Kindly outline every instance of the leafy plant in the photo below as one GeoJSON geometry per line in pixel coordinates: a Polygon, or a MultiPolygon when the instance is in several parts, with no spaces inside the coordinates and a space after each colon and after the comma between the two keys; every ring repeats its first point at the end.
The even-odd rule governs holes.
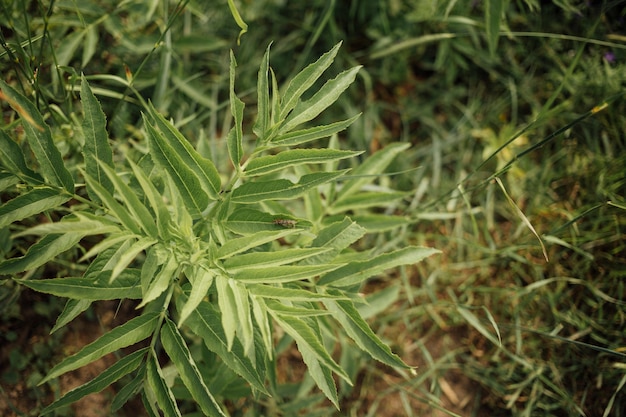
{"type": "Polygon", "coordinates": [[[60,397],[41,412],[50,413],[123,378],[129,381],[112,401],[113,411],[122,407],[129,399],[139,393],[150,415],[182,415],[176,399],[191,398],[206,416],[227,415],[221,400],[226,389],[207,377],[217,369],[238,375],[254,394],[274,395],[277,383],[274,368],[278,328],[295,341],[314,382],[336,407],[340,407],[333,374],[350,384],[350,376],[332,357],[327,343],[344,331],[361,350],[391,367],[409,368],[370,328],[357,309],[365,300],[357,293],[364,280],[399,265],[415,264],[438,251],[414,245],[390,252],[357,249],[354,244],[369,231],[388,229],[407,223],[403,217],[370,215],[370,209],[404,195],[394,190],[369,192],[366,187],[409,145],[395,144],[375,153],[351,171],[342,162],[361,153],[338,149],[333,139],[328,147],[310,148],[302,146],[342,132],[359,116],[321,126],[303,127],[331,105],[354,80],[360,67],[349,68],[324,84],[307,99],[303,98],[331,65],[339,49],[340,43],[295,76],[281,93],[270,67],[268,47],[257,76],[258,114],[251,129],[256,141],[249,145],[243,103],[235,93],[236,60],[230,53],[230,103],[234,124],[225,141],[233,172],[219,172],[213,161],[202,156],[173,124],[148,103],[144,104],[143,127],[148,151],[136,161],[114,157],[106,129],[106,118],[85,76],[81,77],[80,98],[82,106],[83,164],[76,171],[66,164],[44,116],[31,101],[4,82],[0,82],[2,96],[20,116],[23,133],[0,130],[2,191],[16,195],[0,207],[0,228],[13,227],[13,257],[0,262],[0,273],[34,290],[69,299],[53,330],[67,325],[97,300],[134,299],[142,312],[54,366],[40,384],[95,361],[105,355],[133,345],[141,346],[92,380],[60,397]],[[27,273],[49,263],[66,251],[73,262],[88,263],[82,276],[60,276],[32,279],[27,273]],[[30,217],[50,212],[61,219],[23,228],[30,217]],[[20,240],[30,236],[39,238],[19,257],[20,240]],[[352,212],[364,221],[363,226],[345,214],[352,212]],[[207,362],[205,349],[219,361],[207,362]],[[162,365],[164,352],[172,364],[162,365]],[[90,246],[82,243],[90,235],[90,246]]]}

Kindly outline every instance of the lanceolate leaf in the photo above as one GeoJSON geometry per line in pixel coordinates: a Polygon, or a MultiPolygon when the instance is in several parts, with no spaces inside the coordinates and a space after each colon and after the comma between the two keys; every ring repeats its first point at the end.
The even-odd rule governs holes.
{"type": "Polygon", "coordinates": [[[338,410],[339,408],[339,400],[335,383],[331,369],[323,363],[323,362],[312,348],[305,343],[298,343],[298,349],[300,352],[310,374],[317,385],[338,410]]]}
{"type": "Polygon", "coordinates": [[[178,331],[175,325],[167,317],[161,331],[161,339],[164,348],[170,358],[178,370],[179,376],[205,415],[212,417],[217,416],[226,416],[208,389],[182,336],[178,331]]]}
{"type": "Polygon", "coordinates": [[[286,300],[294,302],[303,301],[301,302],[314,301],[318,301],[330,299],[347,299],[347,297],[340,295],[323,294],[314,292],[307,290],[295,288],[282,287],[270,285],[256,284],[251,284],[246,286],[250,293],[258,297],[276,299],[284,301],[286,300]]]}
{"type": "Polygon", "coordinates": [[[330,285],[338,287],[343,287],[358,284],[370,277],[380,273],[387,269],[403,265],[413,264],[419,262],[427,257],[440,252],[435,249],[424,247],[411,246],[389,253],[385,253],[367,261],[352,262],[326,274],[318,281],[318,285],[330,285]]]}
{"type": "Polygon", "coordinates": [[[222,316],[222,325],[225,332],[229,350],[231,349],[235,334],[236,333],[244,348],[244,353],[249,357],[251,356],[253,343],[253,329],[247,290],[242,284],[230,278],[221,276],[216,279],[216,283],[218,294],[218,302],[222,316]]]}
{"type": "Polygon", "coordinates": [[[26,183],[32,185],[39,185],[43,184],[43,179],[40,175],[33,171],[27,166],[23,152],[19,145],[15,142],[0,128],[0,164],[6,168],[7,170],[21,179],[26,183]]]}
{"type": "Polygon", "coordinates": [[[126,208],[116,201],[115,198],[89,175],[85,173],[85,178],[87,183],[91,188],[94,193],[96,193],[105,206],[105,207],[109,209],[111,214],[118,219],[123,226],[128,230],[137,235],[141,234],[140,228],[136,221],[126,208]]]}
{"type": "MultiPolygon", "coordinates": [[[[106,119],[99,103],[92,91],[84,75],[81,78],[81,100],[84,116],[82,127],[85,143],[83,149],[83,153],[85,161],[85,171],[106,190],[113,195],[113,185],[108,177],[102,172],[100,163],[104,164],[112,168],[113,162],[112,150],[108,142],[108,136],[106,128],[106,119]]],[[[101,202],[96,194],[87,186],[87,190],[94,202],[101,202]]]]}
{"type": "Polygon", "coordinates": [[[152,312],[130,320],[122,325],[117,327],[105,334],[95,341],[81,349],[80,351],[64,360],[53,368],[49,373],[39,384],[42,384],[67,372],[77,369],[94,361],[109,353],[134,344],[148,337],[155,331],[159,316],[159,312],[152,312]]]}
{"type": "Polygon", "coordinates": [[[69,299],[66,304],[63,310],[59,316],[54,326],[50,331],[50,335],[55,332],[70,322],[79,315],[83,312],[88,309],[92,302],[91,300],[85,300],[69,299]]]}
{"type": "Polygon", "coordinates": [[[253,176],[265,174],[286,169],[287,168],[303,164],[329,162],[352,157],[361,154],[362,152],[345,151],[332,149],[295,149],[293,150],[286,150],[274,155],[261,156],[251,160],[245,167],[245,172],[246,176],[253,176]]]}
{"type": "MultiPolygon", "coordinates": [[[[241,376],[257,390],[262,393],[268,394],[264,384],[263,378],[259,372],[264,370],[258,362],[256,368],[249,358],[245,356],[243,348],[239,341],[235,339],[229,351],[225,334],[222,325],[220,314],[210,303],[203,301],[198,305],[197,309],[192,312],[186,321],[186,325],[198,336],[202,338],[207,348],[218,355],[228,367],[241,376]]],[[[181,306],[186,302],[186,296],[183,294],[176,299],[177,309],[180,311],[181,306]]]]}
{"type": "Polygon", "coordinates": [[[302,176],[299,182],[295,184],[286,179],[282,179],[265,181],[254,181],[245,183],[232,191],[232,201],[240,203],[254,203],[270,199],[275,200],[292,199],[297,197],[308,190],[319,185],[335,180],[345,174],[346,170],[326,172],[318,172],[302,176]]]}
{"type": "Polygon", "coordinates": [[[298,104],[287,118],[279,130],[279,134],[288,132],[300,125],[313,119],[337,100],[342,93],[354,82],[356,75],[361,67],[358,66],[343,72],[333,79],[326,82],[322,88],[318,91],[309,99],[298,104]]]}
{"type": "Polygon", "coordinates": [[[137,369],[143,361],[148,348],[144,348],[130,354],[119,360],[113,365],[105,370],[95,378],[88,382],[66,393],[59,399],[41,411],[42,416],[46,414],[77,401],[87,395],[101,391],[108,386],[117,381],[121,378],[137,369]]]}
{"type": "Polygon", "coordinates": [[[39,164],[41,172],[44,178],[52,185],[64,188],[68,193],[74,193],[74,184],[72,176],[65,167],[63,159],[59,151],[54,142],[50,129],[32,102],[9,86],[4,81],[0,80],[0,88],[6,99],[18,114],[19,113],[23,121],[23,127],[31,149],[39,164]]]}
{"type": "Polygon", "coordinates": [[[194,265],[187,268],[186,275],[189,273],[193,275],[193,277],[188,277],[192,285],[192,288],[187,301],[182,308],[180,312],[180,316],[178,322],[178,326],[180,327],[186,319],[196,308],[204,298],[212,285],[214,278],[216,274],[215,271],[199,266],[194,265]]]}
{"type": "Polygon", "coordinates": [[[140,185],[152,209],[156,216],[156,222],[159,236],[164,239],[169,237],[168,225],[170,224],[171,219],[170,214],[161,195],[142,169],[130,160],[128,160],[136,179],[140,185]]]}
{"type": "Polygon", "coordinates": [[[250,249],[295,233],[296,231],[292,229],[282,229],[284,230],[264,231],[259,232],[240,238],[230,239],[218,249],[216,256],[217,259],[223,259],[239,253],[244,252],[250,249]]]}
{"type": "MultiPolygon", "coordinates": [[[[324,303],[327,308],[332,314],[333,318],[337,320],[361,349],[368,353],[374,358],[389,366],[404,368],[409,368],[399,357],[392,353],[389,347],[383,343],[371,329],[359,313],[352,301],[346,300],[325,300],[324,303]]],[[[328,290],[329,294],[337,296],[341,296],[341,292],[334,290],[328,290]]]]}
{"type": "Polygon", "coordinates": [[[182,417],[182,416],[177,406],[174,395],[165,380],[164,376],[154,352],[150,352],[147,361],[147,382],[155,397],[159,407],[165,416],[172,417],[182,417]]]}
{"type": "Polygon", "coordinates": [[[171,282],[175,277],[180,267],[180,265],[174,254],[170,254],[167,260],[157,274],[149,284],[143,296],[142,302],[136,308],[141,308],[151,301],[152,301],[162,294],[169,286],[171,282]]]}
{"type": "Polygon", "coordinates": [[[303,260],[302,263],[309,264],[317,264],[331,261],[337,254],[365,235],[366,230],[350,219],[346,217],[343,221],[334,223],[326,227],[319,231],[317,236],[313,241],[311,245],[314,247],[321,247],[329,249],[329,251],[312,257],[308,259],[303,260]]]}
{"type": "Polygon", "coordinates": [[[293,131],[274,137],[271,141],[274,145],[289,146],[293,146],[328,137],[344,130],[360,117],[360,114],[349,119],[327,125],[314,127],[300,130],[293,131]]]}
{"type": "Polygon", "coordinates": [[[241,160],[243,155],[243,147],[242,143],[243,137],[243,132],[242,128],[243,118],[244,104],[236,95],[234,86],[235,84],[235,69],[237,65],[232,49],[230,55],[230,94],[231,112],[233,116],[235,125],[229,133],[227,139],[227,144],[229,155],[234,166],[238,169],[241,160]]]}
{"type": "Polygon", "coordinates": [[[295,248],[268,252],[254,252],[243,254],[229,258],[224,261],[224,267],[231,273],[237,272],[252,267],[274,267],[300,261],[309,257],[314,256],[329,251],[329,248],[295,248]]]}
{"type": "Polygon", "coordinates": [[[47,235],[30,247],[24,256],[10,259],[0,263],[0,275],[5,274],[9,275],[34,269],[54,259],[57,255],[75,247],[78,242],[84,237],[84,233],[69,233],[60,235],[47,235]]]}
{"type": "Polygon", "coordinates": [[[289,113],[296,106],[299,101],[301,96],[317,81],[322,74],[332,63],[341,45],[341,42],[334,46],[331,50],[322,55],[316,62],[309,65],[294,77],[285,91],[281,103],[281,111],[279,117],[280,120],[286,118],[289,113]]]}
{"type": "Polygon", "coordinates": [[[284,283],[296,281],[317,276],[339,268],[341,264],[318,264],[314,265],[292,265],[261,268],[250,268],[244,269],[234,274],[234,279],[240,281],[247,283],[284,283]]]}
{"type": "Polygon", "coordinates": [[[122,273],[116,280],[111,283],[107,280],[72,277],[68,278],[38,279],[40,280],[18,280],[21,284],[37,291],[57,296],[80,300],[90,300],[137,299],[141,298],[141,288],[139,284],[139,277],[135,270],[130,270],[122,273]]]}
{"type": "Polygon", "coordinates": [[[257,118],[252,130],[256,136],[262,140],[265,140],[265,135],[270,125],[270,98],[269,81],[268,77],[269,73],[269,58],[270,46],[268,46],[261,63],[258,74],[257,89],[257,118]]]}
{"type": "Polygon", "coordinates": [[[45,187],[33,189],[10,200],[0,207],[0,229],[12,223],[29,217],[47,210],[57,208],[71,198],[69,194],[61,193],[56,189],[45,187]]]}
{"type": "Polygon", "coordinates": [[[144,125],[148,134],[150,149],[150,155],[156,165],[168,173],[175,185],[182,198],[183,204],[191,211],[192,215],[197,216],[209,205],[209,196],[203,189],[199,179],[194,172],[192,168],[190,168],[176,151],[154,127],[144,118],[144,125]]]}

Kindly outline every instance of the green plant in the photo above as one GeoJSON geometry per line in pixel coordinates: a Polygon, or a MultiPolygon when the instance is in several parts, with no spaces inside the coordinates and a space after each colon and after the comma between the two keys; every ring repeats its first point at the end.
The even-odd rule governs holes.
{"type": "Polygon", "coordinates": [[[201,155],[176,128],[148,103],[143,104],[143,127],[147,144],[138,160],[115,158],[108,142],[105,116],[84,75],[80,80],[81,123],[83,163],[65,162],[45,119],[32,102],[5,82],[0,83],[2,96],[22,118],[7,127],[23,126],[23,138],[19,130],[0,129],[3,192],[15,195],[0,207],[0,228],[13,227],[12,258],[0,262],[0,273],[31,289],[69,299],[53,330],[64,327],[97,300],[136,299],[142,313],[110,331],[51,369],[41,384],[123,348],[138,344],[142,347],[120,358],[117,363],[89,382],[69,392],[41,411],[45,415],[124,378],[129,381],[114,398],[111,408],[118,409],[139,392],[150,415],[181,415],[176,398],[192,398],[204,415],[226,415],[221,399],[228,397],[228,388],[209,375],[239,375],[254,394],[276,394],[275,361],[277,328],[294,340],[315,383],[337,408],[339,404],[333,373],[350,384],[348,373],[336,363],[329,350],[340,331],[348,334],[356,346],[378,360],[396,368],[409,368],[374,334],[356,308],[365,301],[357,292],[366,279],[398,265],[414,264],[438,251],[413,245],[395,251],[359,250],[355,243],[368,232],[405,225],[405,218],[390,216],[381,224],[381,216],[369,215],[369,209],[402,197],[402,192],[367,191],[367,186],[409,145],[393,144],[366,159],[351,172],[341,162],[360,153],[337,149],[335,140],[326,148],[306,148],[301,145],[334,135],[348,127],[359,116],[317,127],[301,127],[330,106],[353,81],[360,67],[348,69],[327,82],[306,100],[304,96],[335,59],[339,44],[293,78],[281,94],[269,65],[269,47],[265,54],[258,75],[258,110],[253,126],[254,144],[245,141],[244,104],[235,93],[235,57],[230,53],[230,103],[234,124],[224,143],[233,167],[231,173],[219,172],[212,161],[201,155]],[[53,262],[58,255],[64,255],[82,276],[16,277],[53,262]],[[31,227],[28,220],[41,213],[50,213],[47,221],[31,227]],[[345,215],[349,212],[361,213],[365,227],[345,215]],[[32,235],[40,238],[19,256],[22,247],[32,235]],[[161,366],[164,352],[172,365],[161,366]]]}

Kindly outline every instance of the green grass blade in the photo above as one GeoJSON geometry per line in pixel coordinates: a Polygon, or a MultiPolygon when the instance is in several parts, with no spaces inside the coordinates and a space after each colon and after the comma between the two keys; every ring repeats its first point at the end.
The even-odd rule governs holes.
{"type": "Polygon", "coordinates": [[[86,346],[74,355],[68,357],[51,369],[47,376],[38,384],[40,385],[67,372],[77,369],[90,363],[102,357],[107,354],[128,346],[132,345],[148,337],[155,331],[159,316],[158,312],[152,312],[132,319],[108,332],[95,341],[86,346]]]}
{"type": "MultiPolygon", "coordinates": [[[[85,171],[106,190],[112,195],[114,190],[112,181],[103,172],[100,163],[113,168],[113,159],[112,150],[108,142],[108,136],[106,128],[106,118],[98,101],[92,91],[84,75],[81,78],[81,88],[80,93],[84,116],[82,127],[85,143],[83,149],[83,153],[85,164],[85,171]]],[[[90,196],[95,202],[99,203],[100,201],[97,194],[92,191],[90,187],[86,187],[90,196]]]]}
{"type": "Polygon", "coordinates": [[[24,131],[31,149],[40,166],[41,173],[46,180],[52,185],[64,188],[68,193],[73,194],[74,190],[74,182],[71,174],[66,168],[62,157],[53,140],[51,131],[41,115],[32,102],[20,94],[0,79],[0,92],[13,108],[22,118],[24,131]]]}
{"type": "Polygon", "coordinates": [[[348,170],[339,170],[341,171],[323,172],[319,172],[303,175],[298,183],[294,183],[286,179],[282,179],[265,181],[257,181],[245,183],[233,190],[231,198],[233,202],[250,204],[266,200],[275,200],[292,199],[297,197],[308,190],[319,185],[332,181],[342,176],[348,170]]]}
{"type": "Polygon", "coordinates": [[[182,417],[177,405],[174,395],[165,380],[164,376],[154,352],[151,352],[148,357],[147,362],[147,382],[155,397],[160,410],[163,411],[164,415],[170,417],[182,417]]]}
{"type": "Polygon", "coordinates": [[[287,150],[274,155],[268,155],[255,158],[251,160],[245,167],[245,176],[252,176],[261,175],[282,170],[299,165],[304,164],[320,163],[339,160],[349,158],[360,155],[362,152],[345,151],[332,149],[296,149],[292,150],[287,150]]]}
{"type": "Polygon", "coordinates": [[[8,201],[0,207],[0,229],[16,221],[19,221],[39,213],[52,209],[57,208],[70,199],[69,195],[60,192],[56,189],[45,187],[33,189],[8,201]]]}
{"type": "Polygon", "coordinates": [[[184,384],[187,388],[195,401],[200,407],[205,415],[212,417],[226,416],[208,389],[182,336],[174,324],[170,320],[166,318],[160,334],[163,347],[178,370],[179,375],[184,384]]]}
{"type": "Polygon", "coordinates": [[[370,277],[378,274],[388,269],[403,265],[415,264],[432,255],[441,252],[435,249],[425,247],[411,246],[396,251],[382,254],[377,256],[372,259],[365,261],[352,262],[326,274],[318,281],[318,285],[330,285],[338,287],[344,287],[358,284],[370,277]]]}
{"type": "Polygon", "coordinates": [[[6,168],[10,172],[18,177],[27,184],[34,185],[41,185],[44,181],[40,175],[29,168],[26,163],[24,154],[20,146],[7,135],[4,131],[0,129],[0,164],[6,168]]]}
{"type": "Polygon", "coordinates": [[[60,398],[45,408],[41,412],[42,415],[49,413],[57,409],[73,403],[90,394],[99,392],[128,374],[132,372],[140,366],[143,361],[148,348],[144,348],[128,355],[118,361],[113,365],[105,370],[95,378],[84,384],[78,387],[73,389],[65,394],[60,398]]]}
{"type": "Polygon", "coordinates": [[[405,192],[393,191],[389,191],[385,192],[381,191],[374,191],[370,192],[359,192],[348,196],[332,204],[328,211],[329,214],[334,214],[356,210],[377,207],[385,207],[397,200],[407,197],[409,194],[405,192]]]}
{"type": "Polygon", "coordinates": [[[500,24],[502,17],[503,6],[504,0],[486,0],[484,7],[485,13],[485,23],[487,38],[488,48],[491,56],[494,58],[497,47],[500,29],[500,24]]]}
{"type": "Polygon", "coordinates": [[[131,270],[128,272],[123,272],[116,280],[109,284],[107,280],[78,277],[45,279],[33,280],[16,280],[23,285],[39,292],[50,294],[60,297],[81,300],[90,300],[139,299],[141,298],[141,289],[139,285],[139,277],[131,270]]]}
{"type": "Polygon", "coordinates": [[[356,121],[361,116],[358,114],[346,120],[345,120],[326,125],[293,131],[274,137],[271,141],[273,144],[283,146],[293,146],[328,137],[344,130],[356,121]]]}
{"type": "Polygon", "coordinates": [[[324,54],[315,62],[309,65],[305,68],[292,79],[288,85],[283,95],[280,105],[281,109],[278,119],[281,120],[285,119],[290,112],[295,108],[299,101],[301,96],[317,81],[324,71],[329,68],[338,52],[342,42],[339,42],[329,51],[324,54]]]}
{"type": "MultiPolygon", "coordinates": [[[[398,356],[392,353],[389,347],[382,342],[360,315],[352,301],[346,300],[327,300],[323,303],[332,314],[334,319],[338,321],[350,336],[361,349],[369,354],[375,359],[387,365],[394,367],[409,368],[398,356]]],[[[336,290],[328,290],[329,294],[339,297],[343,294],[336,290]]]]}
{"type": "Polygon", "coordinates": [[[9,259],[0,263],[0,274],[13,274],[34,269],[53,260],[58,255],[70,249],[74,248],[79,241],[85,236],[81,233],[69,233],[61,235],[47,235],[31,246],[24,256],[9,259]]]}
{"type": "Polygon", "coordinates": [[[362,66],[357,66],[349,70],[344,71],[334,78],[326,82],[319,91],[316,92],[310,99],[300,102],[296,106],[286,119],[284,123],[279,130],[279,135],[289,132],[294,128],[313,119],[335,102],[344,91],[353,83],[358,72],[362,66]]]}

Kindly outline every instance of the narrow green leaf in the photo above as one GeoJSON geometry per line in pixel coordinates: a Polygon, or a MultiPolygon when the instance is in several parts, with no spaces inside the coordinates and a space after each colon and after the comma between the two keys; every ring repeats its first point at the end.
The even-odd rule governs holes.
{"type": "Polygon", "coordinates": [[[283,170],[295,166],[303,164],[320,163],[331,161],[335,161],[356,156],[363,152],[346,151],[331,149],[295,149],[283,151],[274,155],[267,155],[251,159],[249,163],[245,166],[245,176],[255,176],[283,170]]]}
{"type": "Polygon", "coordinates": [[[140,391],[143,387],[144,383],[146,379],[146,367],[145,362],[139,369],[136,374],[132,381],[127,384],[119,389],[114,397],[111,402],[110,412],[114,413],[121,408],[125,404],[140,391]]]}
{"type": "Polygon", "coordinates": [[[135,177],[142,189],[152,209],[156,216],[156,221],[158,232],[158,236],[165,238],[169,237],[168,226],[170,224],[171,220],[170,214],[162,196],[161,195],[145,173],[141,168],[130,160],[128,160],[135,177]]]}
{"type": "Polygon", "coordinates": [[[154,120],[157,127],[163,135],[168,144],[176,151],[177,155],[182,161],[197,177],[203,190],[213,199],[218,199],[218,195],[221,187],[221,181],[219,173],[212,161],[204,157],[198,153],[184,136],[151,105],[149,107],[150,115],[154,120]]]}
{"type": "Polygon", "coordinates": [[[15,234],[14,236],[37,235],[76,233],[85,236],[97,234],[104,234],[113,233],[119,231],[119,225],[109,221],[105,218],[92,216],[86,213],[77,212],[76,214],[72,214],[64,217],[61,221],[52,223],[43,223],[15,234]]]}
{"type": "Polygon", "coordinates": [[[209,196],[202,187],[199,179],[192,169],[185,162],[172,146],[167,141],[144,117],[144,126],[148,134],[150,151],[150,155],[156,165],[169,174],[169,176],[172,180],[185,205],[190,211],[192,215],[198,217],[203,210],[209,205],[209,196]]]}
{"type": "Polygon", "coordinates": [[[262,340],[269,359],[273,359],[273,334],[270,321],[265,303],[262,298],[252,296],[250,299],[253,315],[256,322],[256,328],[261,335],[262,340]]]}
{"type": "MultiPolygon", "coordinates": [[[[258,372],[263,368],[253,366],[251,361],[244,353],[243,347],[239,341],[235,339],[230,350],[229,350],[221,319],[220,312],[212,305],[206,301],[202,301],[195,310],[191,313],[186,321],[186,325],[197,335],[202,338],[207,348],[218,355],[228,367],[241,376],[257,390],[262,393],[268,394],[263,379],[258,372]]],[[[185,294],[181,294],[176,300],[177,310],[180,311],[187,299],[185,294]]]]}
{"type": "Polygon", "coordinates": [[[174,395],[165,380],[164,376],[154,352],[152,352],[148,355],[147,362],[147,383],[155,396],[157,404],[166,417],[181,417],[182,416],[177,406],[174,395]]]}
{"type": "Polygon", "coordinates": [[[57,319],[54,327],[50,330],[50,334],[52,334],[70,322],[79,315],[83,312],[88,309],[92,302],[91,300],[85,300],[69,299],[66,304],[63,310],[57,319]]]}
{"type": "Polygon", "coordinates": [[[9,259],[0,263],[0,275],[5,274],[9,275],[34,269],[53,260],[58,255],[70,249],[75,248],[77,243],[85,236],[81,233],[68,233],[61,235],[47,235],[31,246],[24,256],[9,259]]]}
{"type": "Polygon", "coordinates": [[[219,277],[215,280],[218,293],[218,302],[222,316],[222,326],[225,332],[228,349],[232,348],[234,338],[236,334],[243,345],[246,356],[250,357],[251,350],[253,342],[252,325],[247,291],[242,285],[234,280],[227,277],[219,277]]]}
{"type": "Polygon", "coordinates": [[[333,378],[331,369],[322,361],[314,350],[305,343],[298,343],[298,348],[307,367],[311,376],[317,385],[328,399],[332,402],[335,407],[339,410],[339,400],[334,378],[333,378]]]}
{"type": "MultiPolygon", "coordinates": [[[[113,159],[112,150],[108,142],[108,136],[106,128],[106,119],[99,102],[93,93],[84,75],[81,75],[81,88],[80,93],[84,116],[82,124],[82,129],[85,141],[83,149],[83,153],[85,164],[85,171],[98,183],[112,195],[114,191],[112,182],[102,171],[100,163],[113,168],[113,159]]],[[[98,203],[100,202],[98,195],[88,186],[87,190],[92,200],[98,203]]]]}
{"type": "Polygon", "coordinates": [[[388,269],[403,265],[408,265],[417,263],[429,256],[441,252],[435,249],[424,247],[410,246],[396,251],[382,254],[366,261],[359,261],[350,263],[326,274],[318,281],[318,285],[330,285],[338,287],[342,287],[359,284],[368,278],[378,274],[388,269]]]}
{"type": "Polygon", "coordinates": [[[226,221],[222,223],[226,228],[238,234],[249,235],[261,231],[268,231],[277,230],[280,226],[276,221],[281,219],[294,221],[297,223],[291,228],[311,227],[311,223],[305,220],[297,219],[287,215],[274,215],[244,206],[235,209],[226,221]]]}
{"type": "Polygon", "coordinates": [[[358,72],[362,66],[356,66],[339,74],[337,77],[326,82],[319,91],[316,92],[310,99],[298,103],[297,105],[285,120],[279,131],[279,135],[291,131],[293,128],[311,120],[317,116],[336,101],[343,92],[353,83],[358,72]]]}
{"type": "Polygon", "coordinates": [[[132,319],[108,332],[95,341],[84,347],[77,353],[65,359],[54,367],[49,373],[39,384],[40,385],[67,372],[77,369],[94,361],[109,353],[134,344],[150,336],[155,330],[160,313],[156,312],[152,312],[132,319]]]}
{"type": "Polygon", "coordinates": [[[303,261],[304,264],[317,264],[331,261],[337,254],[365,235],[366,230],[350,219],[346,217],[340,222],[333,223],[319,231],[316,237],[311,244],[311,246],[325,248],[329,249],[329,251],[312,257],[303,261]]]}
{"type": "Polygon", "coordinates": [[[217,259],[224,259],[236,254],[247,251],[247,250],[284,237],[297,231],[293,229],[280,229],[282,230],[266,231],[262,231],[240,238],[230,239],[218,249],[216,256],[217,259]]]}
{"type": "Polygon", "coordinates": [[[491,57],[495,56],[500,30],[500,24],[502,17],[502,13],[504,0],[486,0],[484,5],[485,17],[485,23],[488,47],[491,57]]]}
{"type": "Polygon", "coordinates": [[[293,146],[328,137],[344,130],[360,117],[360,114],[359,114],[349,119],[337,122],[331,124],[293,131],[274,137],[271,141],[273,144],[283,146],[293,146]]]}
{"type": "Polygon", "coordinates": [[[299,101],[301,96],[317,81],[322,74],[332,63],[342,43],[340,42],[329,51],[324,54],[315,62],[309,65],[305,68],[292,79],[289,84],[283,95],[279,120],[285,119],[290,112],[295,108],[299,101]]]}
{"type": "Polygon", "coordinates": [[[91,188],[95,195],[96,193],[106,208],[109,209],[111,215],[118,219],[123,226],[134,234],[140,235],[140,227],[127,209],[117,202],[111,193],[110,193],[92,178],[88,173],[84,174],[86,182],[91,188]]]}
{"type": "Polygon", "coordinates": [[[253,252],[244,254],[226,259],[223,264],[224,268],[230,273],[234,273],[252,267],[275,267],[300,261],[309,257],[321,254],[330,250],[330,248],[293,248],[283,250],[267,252],[253,252]]]}
{"type": "Polygon", "coordinates": [[[35,188],[8,201],[0,207],[0,229],[16,221],[22,220],[31,216],[48,210],[57,208],[69,200],[71,196],[60,192],[56,189],[45,187],[35,188]]]}
{"type": "Polygon", "coordinates": [[[139,224],[146,234],[154,238],[158,236],[158,231],[151,212],[147,209],[139,199],[136,194],[127,184],[122,181],[112,168],[100,162],[101,169],[111,182],[122,200],[137,224],[139,224]]]}
{"type": "Polygon", "coordinates": [[[166,262],[157,274],[152,280],[148,286],[143,296],[142,302],[136,307],[138,309],[143,307],[161,295],[169,286],[173,279],[177,276],[177,272],[181,266],[179,262],[174,254],[170,254],[166,262]]]}
{"type": "Polygon", "coordinates": [[[233,0],[228,0],[228,4],[231,14],[233,17],[235,21],[240,28],[241,29],[237,39],[237,43],[239,46],[241,37],[247,32],[248,26],[242,18],[237,9],[235,4],[233,0]]]}
{"type": "Polygon", "coordinates": [[[112,283],[123,271],[127,269],[129,264],[141,253],[148,248],[154,245],[158,241],[150,237],[142,237],[132,244],[121,254],[112,270],[111,275],[109,279],[109,283],[112,283]]]}
{"type": "MultiPolygon", "coordinates": [[[[349,300],[325,300],[324,304],[332,314],[333,318],[339,322],[349,335],[361,349],[369,354],[375,359],[385,364],[393,367],[410,368],[397,355],[393,354],[388,346],[382,342],[360,315],[353,303],[349,300]]],[[[328,293],[337,296],[343,295],[338,290],[329,290],[328,293]]]]}
{"type": "Polygon", "coordinates": [[[227,144],[229,155],[234,166],[238,169],[240,163],[243,156],[243,147],[242,143],[243,137],[243,132],[242,127],[243,119],[244,103],[236,96],[235,89],[236,61],[232,49],[230,52],[230,95],[231,110],[234,120],[234,126],[229,133],[227,139],[227,144]]]}
{"type": "Polygon", "coordinates": [[[18,177],[27,184],[34,185],[41,185],[44,181],[40,175],[29,168],[26,163],[24,154],[20,146],[7,135],[4,130],[0,129],[0,164],[6,168],[10,172],[18,177]]]}
{"type": "Polygon", "coordinates": [[[77,277],[31,280],[16,280],[23,285],[42,293],[52,294],[59,297],[65,297],[80,300],[90,300],[139,299],[141,298],[141,289],[139,283],[139,277],[136,270],[128,270],[122,272],[114,282],[110,283],[106,280],[91,278],[83,278],[77,277]]]}
{"type": "Polygon", "coordinates": [[[297,197],[308,190],[319,185],[335,180],[345,174],[348,170],[339,170],[341,171],[323,172],[317,172],[310,174],[303,175],[298,183],[293,183],[287,179],[283,179],[264,181],[255,181],[245,183],[233,190],[231,198],[233,202],[242,203],[255,203],[266,200],[275,200],[292,199],[297,197]]]}
{"type": "Polygon", "coordinates": [[[160,334],[163,346],[168,355],[178,370],[179,375],[184,384],[187,388],[196,402],[200,407],[205,415],[210,417],[219,416],[226,416],[208,389],[182,336],[174,324],[170,320],[166,318],[160,334]]]}
{"type": "Polygon", "coordinates": [[[259,69],[257,83],[257,118],[253,127],[253,131],[256,136],[262,140],[264,140],[267,131],[270,125],[270,95],[268,75],[269,75],[269,60],[270,46],[268,45],[259,69]]]}
{"type": "Polygon", "coordinates": [[[307,290],[294,288],[280,287],[271,285],[257,284],[251,284],[247,286],[248,291],[255,296],[265,298],[269,298],[281,300],[286,300],[294,302],[320,301],[330,299],[347,299],[347,297],[340,295],[335,295],[318,293],[307,290]]]}
{"type": "Polygon", "coordinates": [[[179,328],[188,317],[197,307],[204,298],[211,287],[216,273],[215,271],[199,266],[194,265],[187,268],[186,273],[190,282],[191,282],[192,288],[186,303],[183,306],[180,312],[178,323],[179,328]]]}
{"type": "MultiPolygon", "coordinates": [[[[272,299],[264,299],[269,311],[270,310],[273,312],[284,316],[305,318],[311,318],[330,315],[330,312],[321,308],[315,304],[308,303],[312,307],[303,307],[288,305],[272,299]]],[[[303,303],[300,305],[306,305],[307,303],[303,303]]],[[[307,322],[309,325],[313,322],[307,322]]]]}
{"type": "Polygon", "coordinates": [[[380,214],[365,214],[361,215],[355,215],[351,218],[361,226],[366,229],[368,233],[374,233],[391,230],[411,223],[411,221],[405,216],[399,216],[380,214]]]}
{"type": "Polygon", "coordinates": [[[73,403],[88,395],[102,391],[102,390],[138,368],[143,361],[148,348],[143,348],[126,356],[118,361],[113,365],[109,367],[96,377],[88,382],[78,387],[73,389],[65,394],[60,398],[42,410],[40,414],[44,415],[57,409],[73,403]]]}
{"type": "Polygon", "coordinates": [[[368,184],[375,180],[377,176],[384,172],[387,167],[397,155],[409,148],[411,144],[405,143],[394,143],[389,145],[370,156],[351,172],[350,179],[346,180],[337,195],[336,204],[350,195],[359,190],[366,184],[368,184]]]}
{"type": "Polygon", "coordinates": [[[71,194],[74,192],[74,182],[71,174],[66,168],[62,157],[53,140],[51,131],[41,115],[33,103],[8,85],[4,81],[0,80],[0,89],[5,99],[22,118],[22,123],[27,140],[33,153],[39,164],[41,172],[44,178],[52,185],[61,187],[71,194]]]}
{"type": "Polygon", "coordinates": [[[293,265],[259,268],[250,268],[244,269],[234,274],[234,279],[245,283],[266,284],[286,283],[315,277],[340,268],[343,264],[321,264],[319,265],[293,265]]]}

